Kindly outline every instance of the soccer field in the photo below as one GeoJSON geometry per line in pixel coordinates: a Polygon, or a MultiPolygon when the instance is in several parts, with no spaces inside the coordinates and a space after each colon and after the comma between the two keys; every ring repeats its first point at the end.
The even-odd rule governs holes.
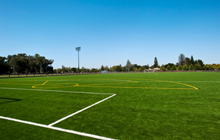
{"type": "Polygon", "coordinates": [[[12,78],[0,79],[0,135],[1,139],[77,139],[119,139],[123,140],[158,139],[220,139],[220,73],[214,72],[172,72],[170,73],[132,73],[110,74],[79,75],[42,77],[12,78]]]}

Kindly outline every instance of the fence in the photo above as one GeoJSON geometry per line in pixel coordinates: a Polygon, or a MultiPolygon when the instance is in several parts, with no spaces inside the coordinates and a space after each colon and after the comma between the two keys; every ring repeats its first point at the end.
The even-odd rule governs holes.
{"type": "Polygon", "coordinates": [[[98,72],[94,73],[96,72],[92,72],[90,73],[55,73],[45,74],[47,73],[41,74],[8,74],[0,75],[0,78],[15,78],[30,77],[43,77],[52,76],[56,76],[71,75],[78,75],[93,74],[99,74],[102,72],[98,72]]]}

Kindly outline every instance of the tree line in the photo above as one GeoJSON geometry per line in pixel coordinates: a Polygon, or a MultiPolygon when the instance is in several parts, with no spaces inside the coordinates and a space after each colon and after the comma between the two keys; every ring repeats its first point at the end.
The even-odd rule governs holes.
{"type": "MultiPolygon", "coordinates": [[[[78,68],[74,67],[71,68],[69,67],[62,66],[62,68],[48,70],[48,69],[54,61],[46,59],[44,56],[41,56],[38,54],[33,55],[35,56],[27,55],[24,53],[20,53],[16,55],[9,55],[6,57],[1,57],[0,55],[0,74],[10,74],[14,73],[16,74],[27,73],[25,74],[32,73],[44,73],[48,72],[59,73],[70,73],[74,72],[74,73],[78,72],[78,68]]],[[[184,54],[180,54],[178,58],[178,62],[175,64],[172,63],[164,64],[160,66],[158,62],[157,57],[154,58],[154,62],[153,66],[145,65],[132,64],[129,59],[125,65],[126,66],[118,65],[117,65],[110,67],[102,65],[101,68],[93,68],[89,69],[84,67],[80,68],[80,72],[100,72],[106,70],[112,72],[131,72],[129,71],[140,72],[147,71],[151,70],[155,68],[159,68],[160,71],[173,70],[212,70],[219,69],[220,71],[220,64],[204,64],[203,60],[197,59],[199,60],[194,60],[193,56],[189,57],[185,57],[185,55],[184,54]]]]}
{"type": "Polygon", "coordinates": [[[51,64],[53,64],[54,61],[53,60],[49,60],[44,57],[45,56],[41,56],[38,54],[33,55],[35,56],[29,55],[28,55],[25,53],[20,53],[16,55],[9,55],[6,57],[4,57],[0,56],[0,74],[13,74],[13,73],[17,74],[26,73],[24,74],[33,73],[40,73],[53,72],[51,71],[53,70],[49,69],[51,64]]]}
{"type": "Polygon", "coordinates": [[[147,71],[151,70],[155,68],[159,68],[157,69],[161,71],[180,70],[213,70],[217,69],[220,70],[220,64],[204,64],[204,63],[201,59],[195,60],[194,59],[192,55],[189,59],[189,57],[185,57],[185,55],[184,54],[180,54],[178,58],[178,62],[176,64],[170,63],[161,65],[161,66],[159,65],[157,57],[154,58],[154,63],[152,66],[146,65],[140,66],[142,65],[132,64],[128,59],[125,66],[117,65],[109,68],[105,67],[102,65],[100,69],[100,71],[106,70],[119,72],[128,71],[133,71],[140,72],[147,71]]]}
{"type": "Polygon", "coordinates": [[[180,54],[178,58],[178,63],[175,64],[171,63],[166,64],[161,66],[160,69],[161,71],[170,70],[212,70],[219,69],[220,71],[220,64],[204,64],[204,63],[201,59],[195,60],[194,59],[192,55],[189,59],[189,57],[185,57],[185,55],[184,54],[180,54]]]}
{"type": "MultiPolygon", "coordinates": [[[[201,59],[195,60],[194,59],[192,55],[189,59],[187,56],[186,58],[184,54],[180,54],[178,58],[178,62],[175,64],[171,63],[165,64],[160,66],[158,62],[157,57],[154,58],[154,64],[151,66],[147,65],[143,65],[133,64],[128,59],[125,66],[119,65],[117,65],[110,67],[102,65],[100,69],[94,68],[90,69],[82,67],[80,70],[80,72],[100,72],[106,70],[112,72],[128,72],[132,71],[136,72],[140,72],[152,70],[155,68],[159,68],[161,72],[162,71],[183,70],[212,70],[219,69],[220,71],[220,64],[204,64],[204,63],[201,59]]],[[[73,68],[62,66],[62,68],[53,70],[55,73],[59,73],[64,72],[62,73],[71,72],[78,72],[78,68],[73,67],[73,68]]]]}

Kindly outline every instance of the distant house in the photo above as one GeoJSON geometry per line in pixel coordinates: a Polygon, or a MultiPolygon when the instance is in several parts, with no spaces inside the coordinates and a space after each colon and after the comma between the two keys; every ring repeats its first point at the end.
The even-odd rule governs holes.
{"type": "Polygon", "coordinates": [[[156,71],[159,71],[161,69],[157,67],[152,70],[156,71]]]}
{"type": "Polygon", "coordinates": [[[150,69],[152,68],[149,68],[147,71],[151,72],[158,71],[161,69],[157,67],[155,68],[150,69]]]}

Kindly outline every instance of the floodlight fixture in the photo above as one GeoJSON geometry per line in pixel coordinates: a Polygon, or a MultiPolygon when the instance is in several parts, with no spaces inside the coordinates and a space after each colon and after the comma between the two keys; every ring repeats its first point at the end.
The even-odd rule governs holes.
{"type": "Polygon", "coordinates": [[[76,47],[77,48],[75,48],[77,52],[78,50],[78,74],[79,72],[79,52],[81,49],[81,47],[76,47]]]}

